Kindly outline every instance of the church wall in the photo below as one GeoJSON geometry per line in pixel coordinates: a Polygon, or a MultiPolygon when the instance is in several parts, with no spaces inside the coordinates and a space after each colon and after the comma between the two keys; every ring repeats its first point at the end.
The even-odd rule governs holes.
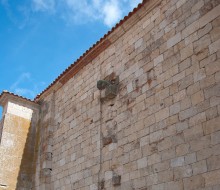
{"type": "Polygon", "coordinates": [[[41,117],[39,127],[39,140],[36,167],[36,189],[52,189],[56,190],[67,189],[91,190],[102,189],[141,189],[145,190],[174,189],[186,190],[195,189],[220,189],[220,183],[220,139],[220,102],[219,98],[220,94],[220,53],[219,49],[220,43],[219,31],[220,19],[220,5],[218,0],[163,0],[160,5],[156,7],[130,29],[114,43],[81,70],[63,86],[46,97],[41,103],[41,117]],[[102,80],[109,76],[119,77],[119,90],[117,96],[110,100],[103,99],[104,95],[96,86],[98,80],[102,80]]]}

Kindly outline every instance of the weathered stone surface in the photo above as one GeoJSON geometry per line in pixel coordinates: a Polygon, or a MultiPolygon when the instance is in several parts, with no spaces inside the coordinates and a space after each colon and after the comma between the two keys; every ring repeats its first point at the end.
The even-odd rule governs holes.
{"type": "Polygon", "coordinates": [[[177,33],[176,35],[171,38],[167,41],[167,48],[170,48],[177,44],[177,43],[181,41],[181,33],[177,33]]]}
{"type": "MultiPolygon", "coordinates": [[[[3,181],[13,189],[17,189],[11,184],[16,184],[17,176],[15,165],[23,166],[19,180],[23,177],[26,189],[30,189],[30,180],[34,180],[32,188],[41,190],[64,189],[96,190],[103,189],[181,190],[218,190],[220,185],[219,179],[220,131],[219,119],[220,109],[220,72],[219,61],[220,57],[219,42],[220,5],[218,0],[150,0],[145,2],[131,16],[120,24],[108,35],[102,39],[97,48],[90,50],[62,77],[36,100],[40,108],[39,121],[35,121],[33,130],[29,131],[31,117],[37,115],[24,106],[19,108],[10,103],[4,114],[4,124],[0,148],[0,165],[9,170],[13,176],[14,181],[10,181],[11,177],[5,180],[6,173],[0,170],[0,185],[3,181]],[[99,100],[105,95],[96,88],[98,79],[113,80],[115,76],[119,76],[119,86],[118,93],[113,99],[99,100]],[[9,153],[20,154],[23,149],[25,157],[9,157],[9,153]],[[30,174],[29,167],[32,152],[35,156],[30,174]],[[18,117],[23,116],[29,121],[17,119],[9,115],[9,113],[18,117]],[[28,151],[24,150],[25,142],[28,151]],[[24,130],[21,126],[26,126],[24,130]]],[[[7,100],[0,97],[1,104],[7,100]]]]}
{"type": "MultiPolygon", "coordinates": [[[[35,130],[38,114],[38,106],[35,107],[33,103],[24,101],[18,97],[13,97],[9,95],[5,95],[7,100],[3,106],[7,105],[7,109],[4,107],[5,110],[3,119],[0,123],[0,172],[0,185],[1,183],[0,189],[31,189],[33,182],[32,178],[33,176],[33,165],[35,160],[34,156],[35,134],[35,130]],[[32,118],[32,114],[37,114],[35,115],[32,118]],[[31,124],[31,120],[34,122],[31,124]]],[[[49,174],[52,173],[50,169],[49,174]]]]}
{"type": "Polygon", "coordinates": [[[184,178],[183,181],[184,185],[184,189],[190,190],[194,190],[205,187],[205,178],[203,176],[197,175],[198,176],[193,176],[188,178],[184,178]]]}

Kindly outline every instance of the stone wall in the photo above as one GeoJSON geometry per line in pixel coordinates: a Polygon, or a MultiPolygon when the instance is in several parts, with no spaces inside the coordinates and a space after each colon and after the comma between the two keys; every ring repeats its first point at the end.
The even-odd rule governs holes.
{"type": "Polygon", "coordinates": [[[100,189],[110,189],[185,190],[201,189],[208,190],[216,190],[220,188],[220,82],[220,0],[163,0],[159,5],[149,12],[142,9],[139,14],[147,14],[114,43],[76,74],[62,87],[42,99],[41,114],[37,150],[36,189],[58,190],[65,189],[93,190],[100,189]],[[111,75],[119,76],[119,93],[114,99],[101,101],[102,93],[96,87],[97,81],[111,75]]]}
{"type": "Polygon", "coordinates": [[[36,124],[38,119],[38,106],[33,103],[29,104],[18,98],[17,99],[13,96],[7,95],[4,101],[2,101],[3,97],[1,97],[0,103],[4,108],[3,118],[2,119],[0,128],[0,189],[14,190],[17,189],[30,189],[34,186],[32,178],[34,174],[34,167],[33,161],[34,155],[35,131],[36,124]]]}

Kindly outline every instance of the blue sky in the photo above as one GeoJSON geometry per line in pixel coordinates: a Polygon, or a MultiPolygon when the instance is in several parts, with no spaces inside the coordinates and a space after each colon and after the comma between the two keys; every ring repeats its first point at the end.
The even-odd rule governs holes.
{"type": "Polygon", "coordinates": [[[0,0],[0,88],[0,92],[5,89],[28,98],[32,99],[49,85],[55,78],[81,55],[123,17],[141,2],[141,0],[0,0]]]}

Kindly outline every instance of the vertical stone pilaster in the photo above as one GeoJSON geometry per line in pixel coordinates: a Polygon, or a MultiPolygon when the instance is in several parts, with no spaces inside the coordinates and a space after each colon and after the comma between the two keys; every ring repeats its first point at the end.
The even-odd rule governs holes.
{"type": "Polygon", "coordinates": [[[34,171],[33,167],[34,153],[35,137],[35,133],[38,117],[38,104],[32,101],[15,95],[8,92],[3,92],[0,97],[0,104],[3,108],[3,116],[1,121],[0,132],[0,166],[0,188],[13,189],[28,189],[32,188],[33,182],[33,177],[34,171]]]}

